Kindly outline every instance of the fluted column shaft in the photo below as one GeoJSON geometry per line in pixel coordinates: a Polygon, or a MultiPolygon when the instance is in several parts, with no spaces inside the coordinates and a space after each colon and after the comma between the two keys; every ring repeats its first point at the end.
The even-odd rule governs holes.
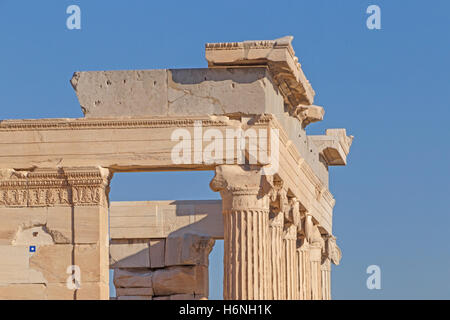
{"type": "Polygon", "coordinates": [[[302,244],[298,247],[297,252],[298,261],[299,287],[299,295],[300,300],[311,300],[311,269],[309,245],[306,241],[303,240],[302,244]]]}
{"type": "Polygon", "coordinates": [[[331,300],[331,262],[329,258],[328,258],[323,261],[323,262],[321,266],[321,270],[322,288],[322,299],[325,300],[331,300]]]}
{"type": "Polygon", "coordinates": [[[310,246],[310,252],[311,274],[311,300],[322,300],[322,290],[321,259],[321,247],[314,244],[310,246]]]}
{"type": "Polygon", "coordinates": [[[295,225],[291,225],[286,228],[284,236],[285,262],[285,278],[286,288],[285,286],[286,298],[288,300],[299,300],[298,287],[297,288],[298,281],[298,265],[296,253],[297,232],[297,228],[295,225]]]}
{"type": "Polygon", "coordinates": [[[283,289],[282,284],[282,274],[283,262],[282,258],[283,244],[283,222],[284,218],[282,213],[277,213],[269,222],[270,244],[270,259],[271,289],[271,293],[269,298],[276,300],[281,300],[281,293],[283,289]]]}
{"type": "Polygon", "coordinates": [[[267,270],[269,262],[267,258],[268,250],[268,211],[260,210],[233,210],[229,212],[224,212],[224,221],[225,229],[224,240],[225,244],[224,261],[224,300],[237,299],[241,300],[250,299],[266,299],[268,291],[268,274],[267,270]]]}

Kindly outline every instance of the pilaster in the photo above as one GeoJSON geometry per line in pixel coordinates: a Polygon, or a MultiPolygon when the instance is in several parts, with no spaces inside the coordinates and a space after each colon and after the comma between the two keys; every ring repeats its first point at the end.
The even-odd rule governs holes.
{"type": "Polygon", "coordinates": [[[108,196],[110,175],[108,170],[97,167],[41,168],[25,171],[18,171],[11,169],[0,169],[0,219],[5,222],[0,227],[0,250],[2,254],[8,253],[14,257],[9,261],[9,265],[0,263],[0,296],[4,295],[9,299],[26,297],[26,290],[39,290],[39,294],[33,295],[32,299],[109,299],[108,222],[108,196]]]}

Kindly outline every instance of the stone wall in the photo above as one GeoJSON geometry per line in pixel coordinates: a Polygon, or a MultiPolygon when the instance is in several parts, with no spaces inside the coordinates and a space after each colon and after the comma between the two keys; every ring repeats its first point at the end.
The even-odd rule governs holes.
{"type": "Polygon", "coordinates": [[[108,170],[96,167],[82,168],[48,169],[37,169],[30,171],[18,171],[10,169],[0,169],[0,299],[31,299],[35,300],[46,299],[109,299],[108,250],[108,211],[107,196],[110,176],[108,170]]]}
{"type": "Polygon", "coordinates": [[[110,247],[110,261],[111,267],[114,271],[114,284],[116,288],[117,300],[188,300],[207,299],[209,286],[208,269],[208,258],[215,241],[210,236],[191,232],[179,234],[174,234],[164,239],[140,239],[112,240],[110,247]]]}

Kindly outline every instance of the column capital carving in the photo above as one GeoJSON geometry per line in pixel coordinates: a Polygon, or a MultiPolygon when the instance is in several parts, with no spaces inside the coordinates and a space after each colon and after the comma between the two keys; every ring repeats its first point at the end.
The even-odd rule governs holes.
{"type": "Polygon", "coordinates": [[[285,219],[290,223],[296,227],[296,229],[297,233],[301,233],[303,228],[302,227],[300,204],[300,203],[296,197],[293,197],[289,199],[289,211],[287,212],[287,216],[285,216],[285,219]]]}
{"type": "Polygon", "coordinates": [[[269,193],[270,199],[270,226],[283,228],[285,224],[285,213],[288,209],[288,202],[287,191],[283,187],[283,181],[279,179],[274,179],[272,188],[269,193]]]}
{"type": "Polygon", "coordinates": [[[304,235],[300,235],[297,240],[297,250],[302,251],[309,251],[310,245],[306,240],[306,237],[304,235]]]}
{"type": "Polygon", "coordinates": [[[324,259],[326,260],[322,260],[321,266],[321,270],[324,271],[331,271],[331,263],[330,259],[324,259]]]}
{"type": "Polygon", "coordinates": [[[304,222],[304,232],[305,236],[304,241],[308,243],[312,243],[313,229],[314,225],[313,223],[312,216],[310,213],[306,212],[304,222]]]}
{"type": "Polygon", "coordinates": [[[223,204],[223,211],[227,212],[231,210],[259,210],[263,209],[268,212],[269,204],[269,195],[273,187],[273,177],[262,174],[261,167],[233,165],[221,165],[216,167],[215,175],[210,183],[210,187],[213,191],[221,193],[223,204]]]}
{"type": "Polygon", "coordinates": [[[285,229],[284,234],[284,239],[289,240],[297,240],[297,236],[296,227],[293,225],[291,225],[285,229]]]}
{"type": "Polygon", "coordinates": [[[300,233],[302,230],[302,222],[301,218],[302,214],[301,205],[297,198],[288,196],[288,191],[283,186],[283,180],[275,180],[272,188],[270,192],[270,200],[272,219],[272,223],[280,224],[283,226],[288,227],[292,225],[296,226],[297,233],[300,233]]]}
{"type": "Polygon", "coordinates": [[[89,205],[100,205],[107,206],[107,200],[105,196],[105,191],[108,191],[111,175],[108,169],[97,167],[84,167],[74,168],[38,168],[31,171],[18,171],[11,169],[0,169],[0,206],[19,207],[52,206],[89,205]]]}
{"type": "Polygon", "coordinates": [[[342,257],[342,253],[339,247],[337,246],[335,237],[331,235],[327,235],[326,237],[325,235],[325,248],[323,256],[323,260],[329,260],[334,264],[338,266],[342,257]]]}
{"type": "Polygon", "coordinates": [[[322,121],[325,113],[323,107],[312,105],[305,105],[302,104],[290,109],[290,115],[298,119],[302,125],[303,128],[305,128],[311,123],[319,121],[322,121]]]}
{"type": "Polygon", "coordinates": [[[319,230],[318,226],[314,224],[312,218],[311,214],[306,213],[305,222],[305,238],[304,242],[309,244],[310,253],[311,257],[311,261],[321,262],[323,253],[325,249],[325,242],[319,230]]]}

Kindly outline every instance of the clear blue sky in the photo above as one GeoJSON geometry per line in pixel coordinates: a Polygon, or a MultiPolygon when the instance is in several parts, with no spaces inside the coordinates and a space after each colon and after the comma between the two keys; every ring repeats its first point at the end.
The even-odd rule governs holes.
{"type": "MultiPolygon", "coordinates": [[[[341,265],[333,269],[333,298],[379,299],[450,298],[450,217],[449,213],[450,139],[450,2],[446,0],[422,1],[337,1],[333,0],[287,1],[160,1],[48,0],[42,1],[0,0],[0,119],[16,118],[81,117],[82,113],[69,81],[75,70],[145,69],[205,67],[204,42],[273,39],[289,34],[295,36],[293,44],[305,72],[317,92],[315,104],[324,106],[326,113],[324,122],[308,126],[309,134],[323,133],[326,128],[344,128],[355,137],[347,167],[331,167],[330,188],[337,201],[334,213],[334,230],[343,253],[341,265]],[[366,268],[371,264],[380,265],[382,274],[382,290],[367,290],[366,285],[366,268]],[[80,5],[82,13],[82,30],[66,29],[66,7],[72,4],[80,5]],[[366,25],[366,9],[371,3],[381,6],[382,30],[367,30],[366,25]]],[[[208,199],[218,199],[219,195],[209,190],[211,171],[190,174],[170,173],[146,174],[117,174],[112,183],[111,200],[208,199]]],[[[221,248],[218,244],[211,259],[212,298],[221,297],[221,248]]]]}

